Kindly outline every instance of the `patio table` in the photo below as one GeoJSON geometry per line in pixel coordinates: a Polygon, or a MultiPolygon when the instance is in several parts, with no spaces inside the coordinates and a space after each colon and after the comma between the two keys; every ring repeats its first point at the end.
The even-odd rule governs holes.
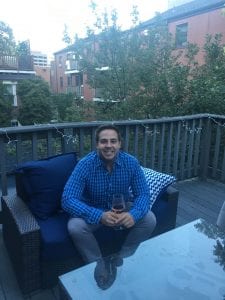
{"type": "Polygon", "coordinates": [[[74,270],[59,277],[59,281],[62,299],[74,299],[80,300],[103,299],[144,300],[148,299],[155,300],[175,299],[194,300],[220,300],[225,299],[225,233],[215,226],[202,219],[197,220],[146,241],[141,244],[133,256],[125,258],[122,266],[117,268],[117,276],[115,281],[109,289],[105,290],[101,290],[97,285],[94,279],[94,270],[97,263],[92,263],[78,269],[74,270]]]}

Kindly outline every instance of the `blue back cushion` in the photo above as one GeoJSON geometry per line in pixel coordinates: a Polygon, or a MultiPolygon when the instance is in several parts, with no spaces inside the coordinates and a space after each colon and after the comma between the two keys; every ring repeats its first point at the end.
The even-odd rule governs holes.
{"type": "Polygon", "coordinates": [[[42,219],[46,219],[55,213],[61,206],[61,197],[65,183],[71,174],[77,162],[77,157],[75,152],[70,153],[62,154],[36,161],[32,161],[24,163],[18,166],[15,171],[16,176],[16,180],[17,192],[20,197],[26,201],[28,201],[28,205],[33,214],[38,217],[42,219]]]}

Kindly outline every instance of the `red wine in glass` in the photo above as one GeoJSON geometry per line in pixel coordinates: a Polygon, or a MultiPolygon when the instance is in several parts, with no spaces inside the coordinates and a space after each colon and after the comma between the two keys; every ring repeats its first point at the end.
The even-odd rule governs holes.
{"type": "Polygon", "coordinates": [[[123,194],[114,194],[112,200],[112,209],[115,213],[119,214],[123,212],[125,209],[125,203],[123,194]]]}

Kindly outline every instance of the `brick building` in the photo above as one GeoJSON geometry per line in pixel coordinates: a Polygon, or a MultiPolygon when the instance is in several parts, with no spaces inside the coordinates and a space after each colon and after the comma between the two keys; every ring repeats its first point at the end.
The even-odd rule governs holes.
{"type": "MultiPolygon", "coordinates": [[[[184,4],[177,6],[178,1],[170,1],[171,8],[163,13],[161,15],[162,20],[166,22],[169,30],[175,38],[177,50],[185,52],[186,46],[188,42],[195,43],[199,46],[200,50],[197,58],[199,63],[203,63],[203,55],[204,57],[203,47],[206,35],[220,33],[223,35],[222,40],[225,44],[225,0],[221,1],[215,0],[197,0],[193,1],[183,1],[184,4]]],[[[63,93],[74,92],[78,97],[82,97],[87,100],[93,100],[98,97],[98,91],[90,88],[86,82],[86,75],[81,72],[79,68],[79,60],[76,59],[73,50],[73,45],[55,53],[55,60],[52,69],[52,88],[55,93],[63,93]]],[[[141,32],[142,31],[155,24],[157,18],[153,18],[143,23],[139,26],[141,32]]],[[[185,60],[183,57],[183,61],[185,64],[185,60]]]]}

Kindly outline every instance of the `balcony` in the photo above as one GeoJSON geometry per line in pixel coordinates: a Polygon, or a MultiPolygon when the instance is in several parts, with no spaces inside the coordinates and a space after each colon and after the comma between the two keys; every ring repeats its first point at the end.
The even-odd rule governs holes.
{"type": "Polygon", "coordinates": [[[0,70],[6,70],[27,71],[33,71],[33,61],[32,56],[24,55],[22,56],[0,56],[0,70]]]}
{"type": "Polygon", "coordinates": [[[67,93],[73,93],[79,98],[83,98],[84,96],[84,89],[83,85],[79,86],[68,86],[67,89],[67,93]]]}
{"type": "MultiPolygon", "coordinates": [[[[177,227],[198,218],[203,218],[215,224],[220,208],[224,200],[225,188],[225,116],[206,114],[197,115],[149,120],[140,120],[118,121],[112,122],[121,129],[123,140],[123,149],[136,156],[142,165],[166,173],[175,175],[178,179],[177,186],[180,192],[179,203],[177,215],[177,227]]],[[[65,123],[4,128],[0,128],[0,170],[2,195],[15,192],[12,170],[17,163],[43,158],[60,153],[76,151],[80,158],[95,148],[94,131],[103,122],[81,122],[77,123],[65,123]]],[[[0,231],[1,261],[5,261],[0,267],[0,274],[8,273],[5,281],[5,275],[0,278],[0,294],[4,295],[6,299],[27,299],[22,296],[19,290],[4,247],[0,231]]],[[[59,299],[57,287],[53,289],[42,291],[35,295],[30,295],[30,299],[34,299],[39,296],[44,299],[59,299]]]]}
{"type": "Polygon", "coordinates": [[[25,79],[30,79],[34,77],[36,73],[33,68],[33,61],[32,56],[28,56],[22,55],[24,56],[0,56],[0,80],[3,81],[15,81],[25,79]]]}
{"type": "Polygon", "coordinates": [[[78,60],[73,59],[70,59],[66,60],[66,69],[65,74],[75,74],[80,72],[80,65],[78,61],[78,60]]]}

